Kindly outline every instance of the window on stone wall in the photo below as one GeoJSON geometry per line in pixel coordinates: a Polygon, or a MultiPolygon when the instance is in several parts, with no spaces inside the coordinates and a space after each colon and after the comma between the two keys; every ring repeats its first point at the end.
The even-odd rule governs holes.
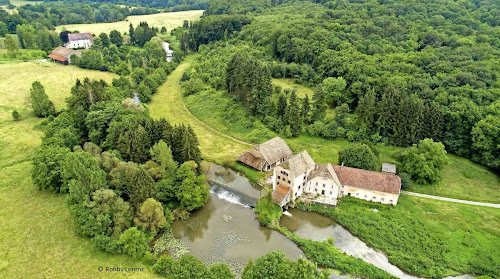
{"type": "Polygon", "coordinates": [[[393,203],[393,200],[388,201],[391,203],[393,203]]]}
{"type": "Polygon", "coordinates": [[[315,192],[317,192],[318,191],[315,187],[315,192]]]}
{"type": "Polygon", "coordinates": [[[384,201],[384,198],[381,198],[381,201],[384,201]]]}
{"type": "Polygon", "coordinates": [[[330,195],[332,195],[332,191],[330,191],[330,195]]]}
{"type": "Polygon", "coordinates": [[[327,187],[325,186],[327,185],[323,184],[323,188],[327,187]]]}

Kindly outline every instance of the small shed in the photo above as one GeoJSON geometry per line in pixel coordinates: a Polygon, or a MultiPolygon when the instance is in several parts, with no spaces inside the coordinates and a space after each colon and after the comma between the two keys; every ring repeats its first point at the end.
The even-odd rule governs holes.
{"type": "Polygon", "coordinates": [[[396,166],[395,164],[383,163],[382,166],[382,172],[394,174],[396,174],[396,166]]]}

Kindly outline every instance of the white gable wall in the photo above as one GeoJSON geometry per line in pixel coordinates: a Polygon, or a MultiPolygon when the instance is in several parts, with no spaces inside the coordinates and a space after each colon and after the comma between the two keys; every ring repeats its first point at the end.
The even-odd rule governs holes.
{"type": "Polygon", "coordinates": [[[68,42],[66,46],[66,48],[89,48],[92,44],[92,43],[89,38],[84,40],[73,40],[68,42]]]}

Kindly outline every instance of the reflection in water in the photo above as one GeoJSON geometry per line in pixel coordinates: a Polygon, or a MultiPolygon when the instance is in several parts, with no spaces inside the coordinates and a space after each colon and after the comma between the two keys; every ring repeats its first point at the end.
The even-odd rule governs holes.
{"type": "MultiPolygon", "coordinates": [[[[353,235],[341,226],[337,224],[329,217],[313,212],[308,212],[297,209],[291,209],[280,219],[280,225],[286,227],[299,237],[322,241],[326,240],[330,237],[334,237],[334,246],[345,252],[347,254],[361,259],[378,267],[399,278],[407,279],[418,278],[405,273],[397,267],[389,263],[388,259],[386,255],[375,250],[368,246],[361,240],[353,235]]],[[[451,278],[469,279],[475,277],[468,275],[462,275],[455,277],[446,277],[451,278]]],[[[335,279],[340,277],[331,277],[335,279]]]]}
{"type": "Polygon", "coordinates": [[[295,260],[303,256],[302,252],[295,244],[279,233],[268,228],[260,226],[252,210],[247,206],[229,202],[218,197],[229,197],[225,194],[217,195],[212,191],[209,199],[205,206],[192,213],[191,217],[186,221],[175,221],[172,225],[172,229],[175,236],[187,243],[191,254],[196,256],[209,265],[219,262],[226,262],[236,274],[240,274],[249,259],[255,259],[272,251],[282,251],[288,259],[295,260]]]}

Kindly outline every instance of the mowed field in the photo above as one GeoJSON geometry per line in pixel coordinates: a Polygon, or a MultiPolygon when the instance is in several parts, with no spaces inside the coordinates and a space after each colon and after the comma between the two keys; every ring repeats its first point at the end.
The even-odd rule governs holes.
{"type": "Polygon", "coordinates": [[[94,247],[88,238],[81,237],[76,234],[63,196],[37,190],[30,179],[31,158],[35,149],[41,142],[42,131],[36,127],[42,120],[33,116],[32,111],[25,101],[32,81],[37,80],[42,82],[50,99],[54,100],[58,109],[64,108],[64,100],[70,93],[70,89],[76,79],[85,77],[100,78],[110,81],[114,75],[95,71],[89,71],[70,66],[52,65],[52,67],[43,67],[34,62],[0,64],[0,216],[0,278],[157,278],[146,266],[128,256],[108,254],[94,247]],[[144,267],[143,272],[100,272],[98,267],[144,267]],[[13,121],[11,114],[15,107],[21,114],[21,121],[13,121]]]}
{"type": "Polygon", "coordinates": [[[78,78],[82,80],[86,77],[93,79],[102,79],[110,83],[114,77],[118,77],[117,75],[107,72],[102,72],[83,69],[71,65],[65,66],[55,63],[47,61],[44,62],[34,61],[28,62],[18,62],[4,63],[0,64],[0,74],[1,78],[0,85],[0,106],[19,109],[24,109],[29,107],[29,92],[32,82],[36,81],[40,81],[58,110],[63,108],[65,99],[70,93],[71,88],[75,83],[78,78]]]}
{"type": "Polygon", "coordinates": [[[56,30],[60,31],[64,28],[69,31],[90,32],[97,35],[103,32],[109,34],[110,31],[115,30],[128,33],[130,22],[135,27],[141,22],[148,22],[149,26],[162,27],[166,27],[168,31],[183,24],[184,20],[193,21],[199,19],[203,12],[203,10],[193,10],[189,11],[185,11],[163,13],[148,15],[130,16],[124,21],[108,23],[84,24],[76,24],[62,25],[57,27],[56,30]]]}

